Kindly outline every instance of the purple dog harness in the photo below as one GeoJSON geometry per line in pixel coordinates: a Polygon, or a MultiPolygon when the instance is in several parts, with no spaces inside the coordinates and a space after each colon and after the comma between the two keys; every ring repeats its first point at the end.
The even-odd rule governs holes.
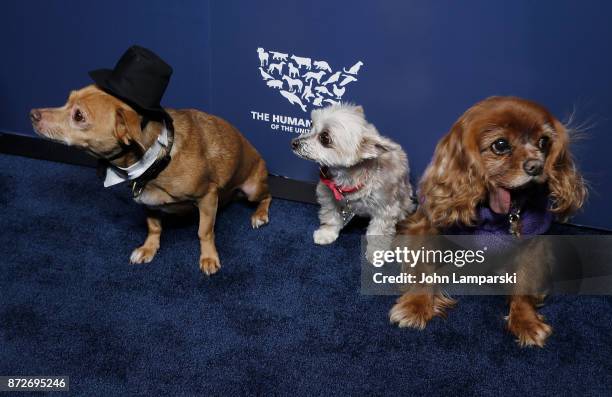
{"type": "Polygon", "coordinates": [[[527,238],[546,233],[552,224],[553,215],[549,210],[549,204],[548,195],[543,192],[539,191],[534,194],[523,194],[513,201],[509,214],[497,214],[488,206],[484,205],[478,206],[478,220],[475,226],[455,226],[446,230],[444,234],[459,235],[474,235],[474,243],[479,246],[486,246],[493,251],[499,251],[511,247],[516,243],[518,238],[527,238]]]}

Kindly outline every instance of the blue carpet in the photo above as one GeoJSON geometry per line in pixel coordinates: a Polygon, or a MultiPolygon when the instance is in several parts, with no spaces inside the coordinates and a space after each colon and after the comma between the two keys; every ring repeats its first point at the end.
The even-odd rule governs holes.
{"type": "Polygon", "coordinates": [[[129,254],[145,237],[144,209],[132,202],[125,186],[105,190],[92,169],[4,155],[0,157],[0,375],[69,375],[73,393],[80,395],[170,394],[201,395],[267,394],[448,395],[470,394],[489,395],[610,395],[612,391],[612,299],[605,297],[551,297],[542,311],[555,330],[545,349],[519,349],[504,328],[505,300],[501,297],[463,297],[446,320],[436,319],[422,332],[389,326],[387,313],[395,298],[360,295],[359,235],[364,229],[354,225],[331,246],[317,248],[310,237],[317,224],[316,206],[279,200],[272,202],[270,225],[260,230],[250,229],[249,216],[252,210],[247,204],[233,203],[219,213],[215,236],[223,267],[220,273],[208,279],[198,269],[199,246],[196,220],[169,222],[162,235],[162,248],[150,265],[128,265],[129,254]]]}

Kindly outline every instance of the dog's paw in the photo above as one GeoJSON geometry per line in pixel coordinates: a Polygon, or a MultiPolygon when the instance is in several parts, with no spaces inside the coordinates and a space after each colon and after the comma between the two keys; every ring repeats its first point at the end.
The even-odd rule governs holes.
{"type": "Polygon", "coordinates": [[[205,257],[201,256],[199,262],[199,266],[201,271],[205,274],[210,276],[215,273],[220,269],[221,265],[218,257],[205,257]]]}
{"type": "Polygon", "coordinates": [[[143,245],[143,246],[136,248],[131,254],[130,259],[130,263],[135,264],[148,263],[152,261],[157,252],[157,248],[152,247],[148,247],[143,245]]]}
{"type": "Polygon", "coordinates": [[[517,338],[517,343],[522,347],[533,346],[544,347],[545,342],[552,332],[552,328],[544,322],[544,317],[539,314],[535,314],[532,316],[523,316],[511,315],[507,317],[509,331],[513,333],[517,338]]]}
{"type": "Polygon", "coordinates": [[[339,233],[333,229],[327,228],[319,228],[313,233],[313,237],[315,244],[321,245],[325,245],[333,243],[338,237],[339,233]]]}
{"type": "Polygon", "coordinates": [[[256,212],[251,217],[251,222],[252,228],[256,229],[269,223],[269,218],[267,213],[265,214],[260,214],[256,212]]]}
{"type": "Polygon", "coordinates": [[[398,299],[396,304],[392,308],[389,314],[391,323],[396,323],[400,328],[407,327],[414,328],[422,330],[433,317],[437,316],[446,317],[446,309],[454,306],[455,300],[446,296],[441,295],[417,294],[405,294],[398,299]]]}

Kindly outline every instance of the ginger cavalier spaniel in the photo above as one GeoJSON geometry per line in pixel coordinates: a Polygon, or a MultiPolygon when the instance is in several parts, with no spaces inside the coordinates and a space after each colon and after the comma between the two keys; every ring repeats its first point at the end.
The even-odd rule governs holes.
{"type": "MultiPolygon", "coordinates": [[[[564,222],[583,205],[587,194],[584,180],[575,165],[569,150],[570,138],[566,127],[540,104],[514,97],[490,97],[471,107],[455,122],[450,131],[437,145],[433,158],[419,185],[420,206],[415,214],[398,225],[398,233],[414,235],[451,234],[458,230],[476,230],[483,220],[482,215],[486,211],[496,217],[507,217],[505,233],[516,235],[539,234],[545,232],[553,218],[564,222]],[[543,195],[542,222],[528,230],[519,217],[511,218],[522,210],[538,213],[536,209],[526,207],[541,201],[536,195],[543,195]]],[[[404,293],[390,311],[390,320],[402,327],[423,328],[434,316],[444,316],[446,309],[454,305],[454,300],[434,289],[425,288],[417,293],[404,293]]],[[[517,338],[521,346],[543,346],[552,329],[535,309],[543,297],[517,294],[509,297],[510,308],[507,323],[508,328],[517,338]]]]}

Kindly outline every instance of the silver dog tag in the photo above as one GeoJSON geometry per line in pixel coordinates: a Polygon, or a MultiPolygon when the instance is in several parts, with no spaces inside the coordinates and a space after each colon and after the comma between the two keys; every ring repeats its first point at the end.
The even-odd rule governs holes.
{"type": "Polygon", "coordinates": [[[351,220],[355,215],[355,214],[350,203],[347,199],[344,200],[344,204],[340,209],[340,214],[342,218],[343,222],[342,228],[343,227],[344,228],[351,220]]]}

